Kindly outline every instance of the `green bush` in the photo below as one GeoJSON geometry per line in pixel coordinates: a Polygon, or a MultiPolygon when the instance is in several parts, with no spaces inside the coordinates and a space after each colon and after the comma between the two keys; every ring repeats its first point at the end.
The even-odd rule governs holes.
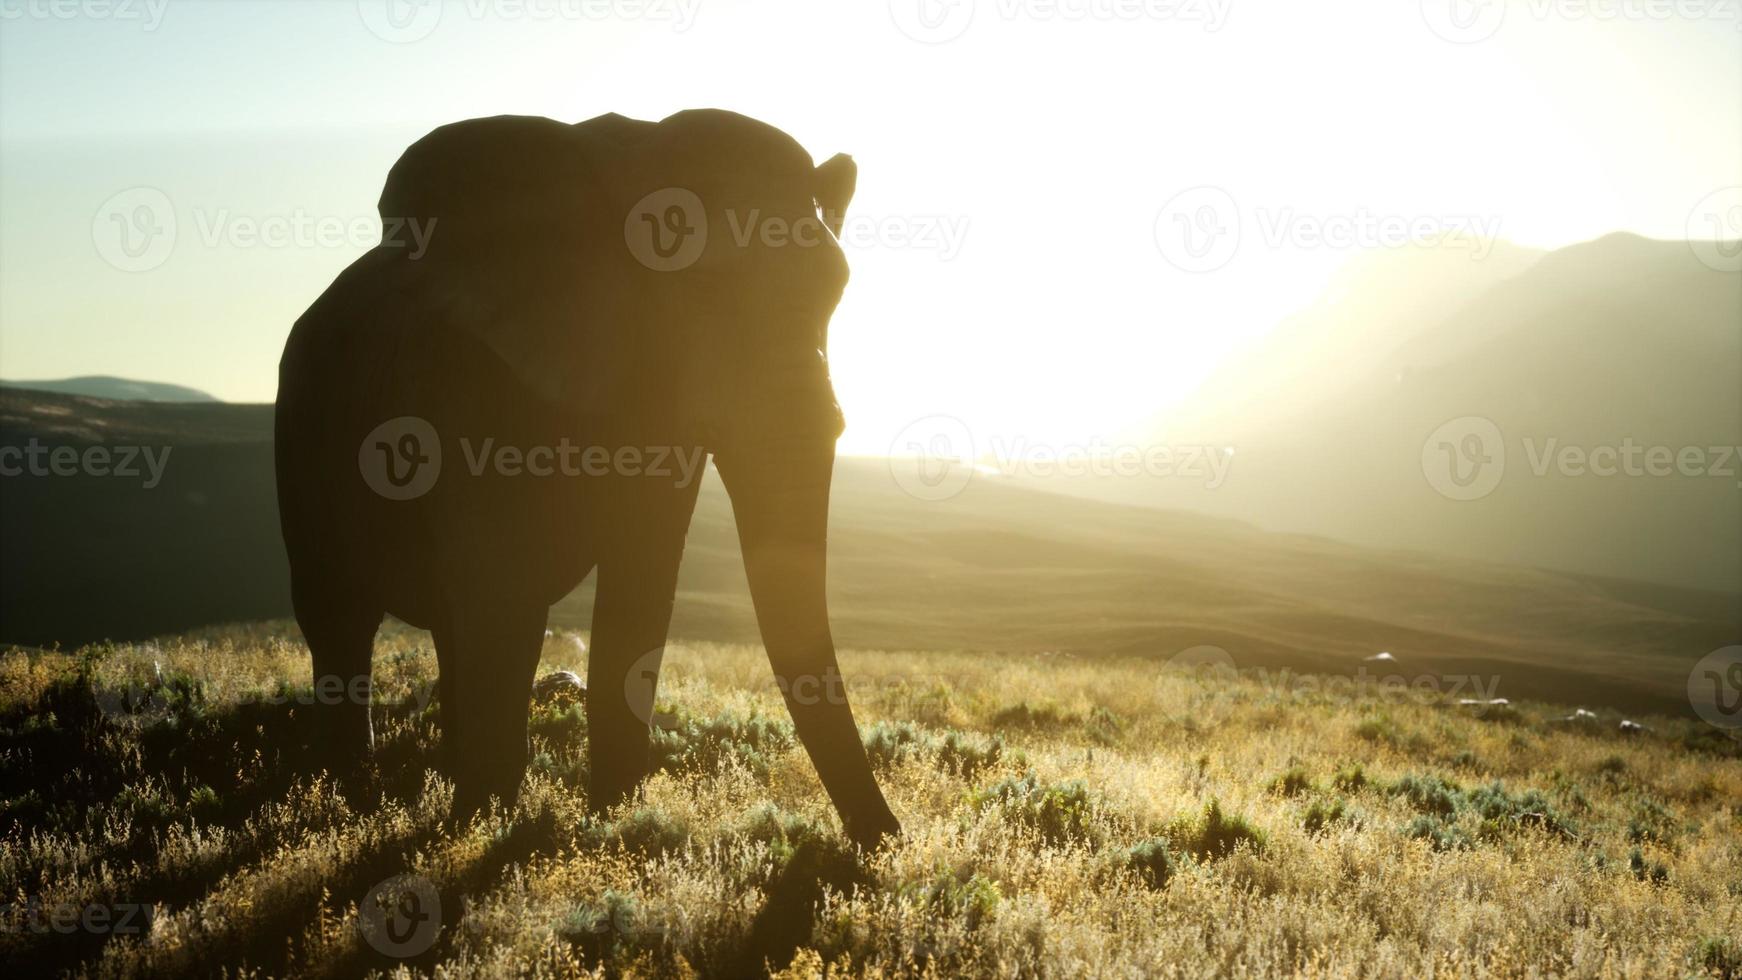
{"type": "Polygon", "coordinates": [[[1405,837],[1428,840],[1435,850],[1444,851],[1473,847],[1473,842],[1463,829],[1441,817],[1429,814],[1420,814],[1404,829],[1405,837]]]}
{"type": "Polygon", "coordinates": [[[1310,835],[1326,831],[1332,824],[1343,822],[1353,822],[1353,815],[1340,797],[1327,799],[1316,800],[1310,805],[1303,817],[1303,827],[1310,835]]]}
{"type": "Polygon", "coordinates": [[[1035,830],[1048,845],[1056,845],[1090,840],[1095,804],[1085,784],[1080,779],[1049,785],[1040,785],[1031,771],[1020,777],[1010,777],[976,794],[973,803],[979,809],[998,808],[1015,822],[1035,830]]]}
{"type": "Polygon", "coordinates": [[[1170,842],[1163,838],[1150,838],[1131,847],[1125,854],[1125,864],[1134,871],[1145,884],[1154,889],[1163,889],[1182,864],[1182,859],[1175,855],[1170,842]]]}
{"type": "Polygon", "coordinates": [[[1449,816],[1457,811],[1462,800],[1462,792],[1459,787],[1436,776],[1406,775],[1388,788],[1389,795],[1404,797],[1416,809],[1424,813],[1442,816],[1449,816]]]}
{"type": "Polygon", "coordinates": [[[726,715],[700,720],[681,713],[671,729],[654,729],[651,740],[653,767],[659,771],[707,774],[720,771],[730,759],[736,759],[758,777],[766,777],[770,767],[770,757],[791,747],[795,738],[790,723],[775,720],[753,713],[747,716],[726,715]]]}
{"type": "Polygon", "coordinates": [[[1314,786],[1310,777],[1302,767],[1294,766],[1274,778],[1269,784],[1268,789],[1273,794],[1291,798],[1313,790],[1314,786]]]}
{"type": "Polygon", "coordinates": [[[1267,843],[1266,835],[1248,822],[1243,816],[1226,814],[1217,799],[1212,799],[1206,806],[1201,818],[1194,822],[1176,825],[1171,835],[1194,857],[1204,862],[1227,856],[1242,844],[1247,844],[1255,851],[1262,851],[1267,843]]]}

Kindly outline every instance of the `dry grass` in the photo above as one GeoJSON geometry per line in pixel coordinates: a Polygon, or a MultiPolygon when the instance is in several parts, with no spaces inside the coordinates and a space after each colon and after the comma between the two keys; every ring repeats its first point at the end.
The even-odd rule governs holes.
{"type": "MultiPolygon", "coordinates": [[[[446,976],[632,974],[1097,975],[1742,976],[1742,766],[1731,744],[1667,720],[1642,737],[1550,724],[1538,705],[1480,717],[1398,696],[1162,673],[1152,662],[912,653],[845,653],[855,703],[906,838],[873,858],[846,850],[805,754],[792,743],[767,668],[754,648],[685,644],[672,649],[660,697],[685,723],[658,741],[663,770],[636,806],[599,821],[584,814],[584,723],[577,707],[538,708],[532,772],[516,813],[443,834],[448,787],[432,773],[437,714],[425,697],[435,664],[425,635],[390,631],[378,645],[378,760],[372,772],[338,782],[299,771],[308,711],[296,707],[307,656],[292,633],[266,626],[72,655],[9,653],[0,663],[0,888],[9,896],[0,966],[93,975],[434,973],[446,976]],[[440,906],[433,942],[359,928],[358,907],[379,883],[414,874],[440,906]]],[[[547,647],[545,668],[584,669],[584,653],[560,635],[547,647]]]]}

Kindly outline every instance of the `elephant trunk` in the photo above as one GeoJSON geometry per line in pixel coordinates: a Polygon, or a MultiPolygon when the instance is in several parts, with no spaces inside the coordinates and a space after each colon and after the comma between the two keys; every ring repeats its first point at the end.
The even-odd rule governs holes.
{"type": "Polygon", "coordinates": [[[851,838],[868,848],[900,830],[875,781],[851,711],[830,628],[826,595],[826,543],[830,488],[834,458],[833,438],[813,437],[765,441],[753,449],[723,454],[715,460],[732,499],[750,588],[764,644],[796,730],[851,838]]]}

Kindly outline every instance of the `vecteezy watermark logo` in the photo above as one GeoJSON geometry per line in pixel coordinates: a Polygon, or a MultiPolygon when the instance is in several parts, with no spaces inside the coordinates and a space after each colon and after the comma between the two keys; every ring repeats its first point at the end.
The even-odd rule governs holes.
{"type": "Polygon", "coordinates": [[[92,240],[100,257],[117,270],[134,273],[150,271],[163,265],[173,253],[177,238],[177,220],[173,203],[163,191],[149,187],[136,187],[113,195],[99,207],[92,223],[92,240]]]}
{"type": "Polygon", "coordinates": [[[1742,645],[1732,645],[1712,651],[1696,663],[1688,678],[1688,690],[1690,701],[1695,710],[1705,721],[1735,736],[1742,737],[1742,645]]]}
{"type": "Polygon", "coordinates": [[[364,23],[374,35],[392,43],[405,44],[422,40],[434,32],[441,22],[445,8],[474,21],[489,19],[504,21],[528,20],[541,23],[556,21],[583,22],[625,21],[668,22],[675,32],[682,33],[693,25],[701,0],[358,0],[358,7],[364,23]]]}
{"type": "Polygon", "coordinates": [[[625,675],[623,683],[623,695],[631,715],[643,723],[652,726],[655,722],[655,706],[658,682],[665,649],[661,646],[648,651],[634,661],[625,675]]]}
{"type": "Polygon", "coordinates": [[[941,501],[955,496],[964,490],[973,476],[975,452],[972,433],[961,420],[947,415],[933,415],[915,421],[904,428],[893,441],[888,455],[892,478],[900,488],[911,496],[924,501],[941,501]]]}
{"type": "Polygon", "coordinates": [[[91,904],[80,906],[69,903],[46,903],[38,896],[31,896],[23,902],[0,905],[0,934],[17,933],[71,935],[80,932],[97,935],[147,935],[151,932],[154,906],[135,903],[91,904]]]}
{"type": "MultiPolygon", "coordinates": [[[[1523,458],[1532,477],[1543,478],[1552,474],[1564,478],[1630,479],[1682,477],[1738,480],[1742,447],[1725,445],[1688,445],[1646,444],[1629,437],[1612,444],[1581,445],[1563,442],[1556,436],[1522,438],[1523,458]]],[[[1427,437],[1422,446],[1422,469],[1430,484],[1443,495],[1453,500],[1476,500],[1492,492],[1505,474],[1508,452],[1500,428],[1490,420],[1479,416],[1466,416],[1446,422],[1427,437]]]]}
{"type": "Polygon", "coordinates": [[[22,446],[0,446],[0,477],[91,477],[142,480],[142,489],[153,490],[162,482],[172,447],[116,445],[72,446],[47,446],[33,436],[22,446]]]}
{"type": "Polygon", "coordinates": [[[403,416],[381,423],[365,437],[358,450],[359,469],[366,484],[379,495],[390,500],[411,500],[422,496],[432,488],[439,478],[442,464],[441,443],[434,427],[424,419],[413,416],[403,416]]]}
{"type": "Polygon", "coordinates": [[[161,24],[170,0],[0,0],[0,21],[19,20],[100,20],[141,23],[145,32],[155,31],[161,24]]]}
{"type": "Polygon", "coordinates": [[[889,0],[889,8],[892,20],[898,30],[912,40],[928,44],[944,43],[962,35],[972,23],[975,11],[975,0],[889,0]]]}
{"type": "Polygon", "coordinates": [[[407,874],[394,877],[375,885],[359,905],[357,923],[359,932],[371,947],[384,955],[404,959],[418,956],[433,946],[441,930],[441,899],[435,885],[424,876],[407,874]]]}
{"type": "Polygon", "coordinates": [[[378,37],[391,43],[402,44],[419,41],[433,33],[441,21],[444,0],[358,0],[358,11],[365,26],[378,37]]]}
{"type": "MultiPolygon", "coordinates": [[[[490,475],[513,478],[568,478],[620,476],[670,481],[677,489],[688,488],[704,475],[708,452],[701,446],[650,446],[580,444],[564,438],[553,444],[522,445],[500,442],[493,436],[476,439],[462,435],[456,441],[465,472],[473,478],[490,475]]],[[[393,500],[416,499],[431,490],[443,468],[443,448],[434,427],[420,417],[404,416],[379,425],[359,444],[359,468],[366,483],[380,495],[393,500]]]]}
{"type": "Polygon", "coordinates": [[[1431,31],[1442,39],[1453,43],[1466,44],[1476,43],[1490,38],[1502,27],[1506,14],[1506,0],[1420,0],[1421,15],[1431,31]]]}
{"type": "Polygon", "coordinates": [[[1097,436],[1085,442],[1059,443],[1031,442],[1023,436],[991,436],[987,454],[976,455],[974,437],[960,420],[943,414],[920,419],[902,430],[890,447],[889,462],[896,484],[916,499],[935,501],[958,495],[977,474],[1006,477],[1123,478],[1151,477],[1202,481],[1206,489],[1218,490],[1228,479],[1234,457],[1234,447],[1194,445],[1145,445],[1109,443],[1097,436]]]}
{"type": "Polygon", "coordinates": [[[1244,213],[1227,189],[1206,185],[1187,189],[1171,197],[1156,213],[1153,230],[1155,243],[1166,261],[1185,272],[1210,273],[1229,264],[1253,232],[1270,249],[1396,249],[1409,247],[1467,250],[1475,261],[1485,259],[1499,238],[1501,219],[1497,216],[1388,214],[1362,208],[1346,213],[1321,214],[1303,213],[1291,207],[1258,207],[1244,213]]]}
{"type": "Polygon", "coordinates": [[[844,218],[838,235],[831,234],[821,218],[814,214],[793,220],[779,215],[766,215],[757,209],[741,212],[736,209],[726,209],[725,216],[731,243],[740,249],[758,245],[771,248],[786,247],[813,248],[836,240],[844,249],[881,248],[936,251],[945,262],[959,254],[968,230],[969,220],[966,215],[849,215],[844,218]]]}
{"type": "Polygon", "coordinates": [[[685,269],[697,261],[705,250],[708,233],[708,217],[699,196],[685,188],[669,187],[647,194],[631,208],[625,220],[624,236],[631,254],[643,265],[655,271],[668,272],[685,269]]]}
{"type": "Polygon", "coordinates": [[[1492,420],[1478,416],[1466,416],[1447,421],[1432,432],[1423,443],[1421,453],[1422,472],[1431,486],[1443,496],[1453,500],[1469,501],[1488,496],[1499,484],[1505,472],[1506,453],[1502,432],[1492,420]]]}
{"type": "Polygon", "coordinates": [[[1164,714],[1176,722],[1200,729],[1211,727],[1225,720],[1232,708],[1227,688],[1239,676],[1234,659],[1226,649],[1211,645],[1197,645],[1180,651],[1169,658],[1162,666],[1164,678],[1160,683],[1168,686],[1158,691],[1158,702],[1164,714]],[[1183,683],[1183,691],[1175,686],[1183,683]]]}
{"type": "Polygon", "coordinates": [[[1721,272],[1742,272],[1742,184],[1716,190],[1698,202],[1690,212],[1687,222],[1686,237],[1697,258],[1708,267],[1721,272]]]}
{"type": "Polygon", "coordinates": [[[1156,245],[1166,260],[1184,272],[1210,272],[1225,266],[1234,256],[1240,246],[1241,220],[1239,208],[1231,194],[1223,188],[1205,185],[1188,189],[1177,194],[1162,206],[1155,218],[1153,232],[1156,245]]]}
{"type": "Polygon", "coordinates": [[[1644,23],[1649,22],[1720,20],[1738,21],[1741,10],[1736,0],[1421,0],[1421,15],[1431,31],[1444,40],[1461,44],[1472,44],[1490,39],[1501,30],[1509,10],[1540,22],[1553,20],[1644,23]]]}
{"type": "Polygon", "coordinates": [[[911,39],[928,44],[944,43],[963,35],[974,20],[977,7],[1004,21],[1133,23],[1139,21],[1170,21],[1200,24],[1206,32],[1217,32],[1225,23],[1233,0],[979,0],[889,0],[891,17],[898,30],[911,39]]]}
{"type": "Polygon", "coordinates": [[[239,215],[222,208],[214,211],[195,210],[194,219],[201,245],[208,248],[228,247],[237,249],[346,248],[361,250],[377,247],[406,249],[408,259],[419,260],[426,254],[440,218],[377,217],[373,214],[352,216],[316,215],[299,208],[286,213],[263,215],[239,215]]]}

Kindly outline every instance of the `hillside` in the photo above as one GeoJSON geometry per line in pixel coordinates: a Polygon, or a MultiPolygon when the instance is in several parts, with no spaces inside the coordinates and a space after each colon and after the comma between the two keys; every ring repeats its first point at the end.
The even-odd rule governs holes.
{"type": "Polygon", "coordinates": [[[1348,540],[1742,594],[1742,356],[1742,277],[1701,265],[1687,244],[1613,235],[1526,261],[1506,259],[1508,274],[1484,285],[1479,272],[1405,255],[1362,271],[1412,282],[1440,277],[1433,319],[1415,319],[1411,304],[1376,302],[1388,289],[1360,277],[1341,288],[1344,296],[1284,325],[1281,340],[1231,364],[1173,417],[1155,422],[1155,439],[1167,444],[1236,446],[1237,457],[1227,481],[1212,491],[1196,481],[1169,479],[1052,479],[1023,481],[1048,490],[1234,517],[1271,529],[1327,535],[1348,540]],[[1468,472],[1466,435],[1491,422],[1500,435],[1484,453],[1499,462],[1491,491],[1474,500],[1448,499],[1425,475],[1449,451],[1468,472]],[[1637,446],[1633,474],[1602,475],[1556,462],[1567,449],[1624,451],[1637,446]],[[1652,446],[1676,462],[1656,475],[1644,471],[1643,453],[1652,446]],[[1303,371],[1291,368],[1289,351],[1322,352],[1303,371]],[[1695,453],[1694,476],[1678,472],[1682,452],[1695,453]],[[1293,387],[1296,374],[1311,377],[1304,398],[1293,387]],[[1437,300],[1461,294],[1464,302],[1440,308],[1437,300]]]}
{"type": "Polygon", "coordinates": [[[176,403],[217,401],[217,399],[203,391],[179,385],[134,380],[109,376],[83,376],[57,380],[18,380],[0,381],[0,386],[29,390],[115,400],[133,400],[176,403]]]}
{"type": "MultiPolygon", "coordinates": [[[[1695,660],[1738,636],[1736,599],[1719,594],[1342,544],[1199,515],[1084,501],[979,479],[951,501],[924,502],[905,495],[882,460],[843,459],[836,470],[830,581],[836,635],[844,646],[871,649],[954,649],[1164,658],[1202,644],[1225,648],[1240,666],[1348,673],[1376,650],[1392,651],[1403,676],[1473,676],[1498,685],[1497,694],[1685,713],[1687,671],[1695,660]]],[[[36,644],[144,637],[212,623],[288,616],[285,566],[275,518],[268,406],[146,405],[0,390],[0,444],[140,442],[173,448],[159,487],[113,478],[10,477],[0,482],[0,573],[9,602],[0,612],[0,640],[36,644]]],[[[756,639],[728,500],[710,475],[690,535],[672,631],[680,637],[747,642],[756,639]]],[[[580,629],[589,620],[591,588],[585,585],[554,609],[553,625],[580,629]]]]}

